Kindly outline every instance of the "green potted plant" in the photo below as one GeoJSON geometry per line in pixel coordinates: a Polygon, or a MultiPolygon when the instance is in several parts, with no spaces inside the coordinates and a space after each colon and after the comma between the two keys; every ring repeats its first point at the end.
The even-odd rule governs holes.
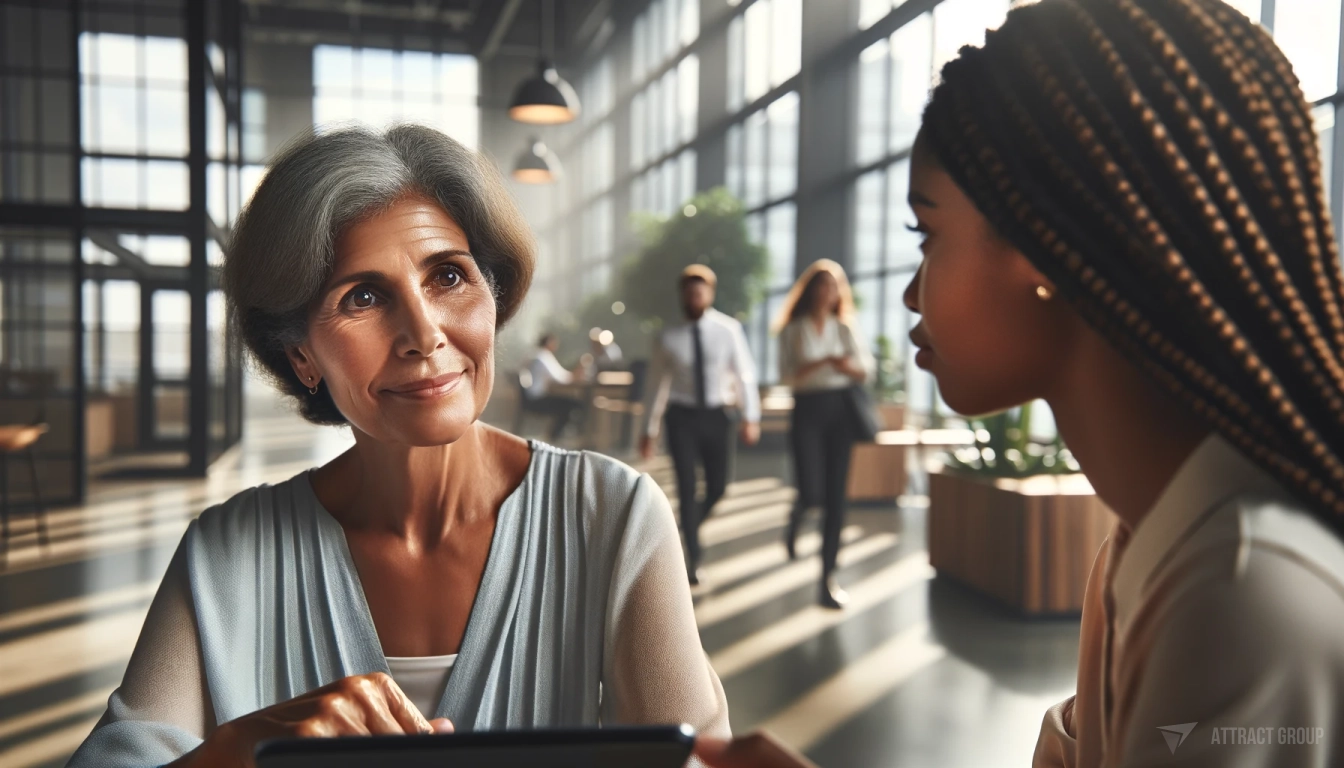
{"type": "Polygon", "coordinates": [[[681,271],[690,264],[701,263],[713,269],[718,279],[715,308],[744,321],[763,295],[769,268],[768,252],[763,245],[753,242],[747,233],[744,205],[722,186],[698,194],[684,204],[675,215],[668,217],[640,214],[635,216],[635,225],[642,243],[640,250],[624,265],[614,297],[624,302],[636,318],[650,322],[653,330],[681,319],[680,297],[677,287],[681,271]]]}
{"type": "Polygon", "coordinates": [[[875,362],[876,368],[875,391],[878,408],[887,429],[901,429],[905,423],[905,363],[889,336],[878,335],[875,345],[875,362]]]}
{"type": "Polygon", "coordinates": [[[1092,561],[1114,522],[1111,513],[1096,496],[1070,452],[1057,435],[1048,441],[1031,438],[1032,403],[1000,413],[969,419],[975,434],[975,444],[948,452],[939,471],[930,472],[928,534],[930,562],[939,573],[983,593],[1023,615],[1070,615],[1079,613],[1092,561]]]}

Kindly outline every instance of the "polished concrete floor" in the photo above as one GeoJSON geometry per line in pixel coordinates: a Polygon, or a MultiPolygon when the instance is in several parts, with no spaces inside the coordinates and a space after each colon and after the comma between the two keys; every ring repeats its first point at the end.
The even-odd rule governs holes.
{"type": "MultiPolygon", "coordinates": [[[[780,543],[781,527],[793,496],[783,453],[768,449],[742,453],[728,497],[701,530],[706,549],[705,579],[694,595],[703,642],[727,689],[734,731],[769,728],[828,768],[881,768],[887,766],[1027,766],[1043,711],[1072,691],[1077,653],[1077,624],[1073,621],[1032,622],[1015,619],[955,585],[936,579],[928,564],[918,475],[903,505],[852,509],[840,575],[853,600],[844,613],[815,607],[819,541],[814,522],[800,539],[801,558],[790,564],[780,543]]],[[[346,431],[312,427],[264,402],[252,404],[243,445],[219,461],[208,479],[100,483],[85,506],[51,512],[52,544],[40,549],[25,517],[0,577],[0,767],[60,766],[98,718],[128,659],[151,595],[188,521],[202,509],[256,483],[278,481],[339,454],[351,441],[346,431]]],[[[661,457],[643,467],[672,492],[671,469],[661,457]]]]}

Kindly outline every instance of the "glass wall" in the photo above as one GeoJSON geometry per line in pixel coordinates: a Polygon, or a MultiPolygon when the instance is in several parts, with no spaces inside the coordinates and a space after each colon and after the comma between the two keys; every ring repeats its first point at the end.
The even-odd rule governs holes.
{"type": "Polygon", "coordinates": [[[70,204],[74,202],[77,131],[72,117],[75,94],[72,80],[76,61],[73,45],[73,11],[70,2],[35,2],[9,4],[0,10],[0,118],[0,203],[35,203],[70,204]]]}
{"type": "MultiPolygon", "coordinates": [[[[38,471],[47,503],[71,502],[82,496],[87,467],[115,452],[171,451],[176,459],[148,462],[173,472],[200,473],[241,434],[241,358],[222,322],[209,323],[208,304],[219,304],[217,271],[224,240],[241,204],[238,1],[218,0],[187,4],[178,0],[8,0],[0,6],[0,383],[4,423],[43,420],[50,429],[36,445],[38,471]]],[[[10,485],[28,489],[26,474],[10,485]]]]}
{"type": "Polygon", "coordinates": [[[725,186],[743,201],[748,210],[747,224],[750,235],[769,250],[770,265],[764,301],[756,306],[745,326],[763,381],[772,382],[778,378],[777,348],[769,329],[795,276],[800,104],[796,81],[801,65],[802,9],[801,0],[759,0],[731,19],[728,28],[726,82],[729,110],[741,118],[728,127],[725,139],[725,186]]]}
{"type": "Polygon", "coordinates": [[[76,217],[59,215],[78,204],[79,133],[76,118],[77,47],[74,3],[60,0],[6,3],[0,10],[0,425],[46,423],[48,430],[33,447],[36,486],[24,461],[10,461],[4,481],[13,504],[23,505],[39,493],[47,504],[69,502],[79,497],[83,488],[80,360],[78,318],[80,303],[76,217]]]}
{"type": "Polygon", "coordinates": [[[621,259],[628,254],[632,241],[629,215],[643,213],[670,215],[697,191],[695,147],[700,113],[700,57],[691,49],[698,44],[700,31],[699,0],[654,0],[629,21],[629,46],[608,44],[571,73],[584,110],[577,122],[545,132],[542,137],[564,161],[564,176],[545,196],[544,211],[537,217],[540,246],[536,298],[543,311],[577,311],[588,297],[611,289],[621,259]]]}
{"type": "Polygon", "coordinates": [[[347,122],[361,122],[380,129],[396,122],[414,122],[432,126],[473,149],[479,146],[478,66],[475,57],[468,55],[329,45],[318,45],[313,49],[314,121],[317,128],[347,122]]]}

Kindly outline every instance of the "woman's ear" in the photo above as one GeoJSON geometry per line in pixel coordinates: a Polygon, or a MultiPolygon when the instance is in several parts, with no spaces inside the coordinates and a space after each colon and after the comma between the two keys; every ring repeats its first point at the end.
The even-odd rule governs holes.
{"type": "Polygon", "coordinates": [[[290,345],[285,347],[285,353],[297,377],[307,386],[313,386],[319,380],[321,375],[304,345],[290,345]]]}
{"type": "Polygon", "coordinates": [[[1021,293],[1034,293],[1039,297],[1047,300],[1055,295],[1056,285],[1041,272],[1015,246],[998,237],[998,241],[1008,264],[1007,274],[1010,282],[1006,283],[1006,287],[1021,293]]]}

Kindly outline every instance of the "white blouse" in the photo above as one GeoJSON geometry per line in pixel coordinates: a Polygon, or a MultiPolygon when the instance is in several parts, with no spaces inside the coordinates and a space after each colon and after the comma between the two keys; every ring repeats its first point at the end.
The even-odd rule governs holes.
{"type": "Polygon", "coordinates": [[[433,719],[436,707],[445,690],[449,675],[457,659],[457,653],[447,655],[412,657],[386,657],[390,675],[402,691],[427,719],[433,719]]]}
{"type": "Polygon", "coordinates": [[[856,384],[852,378],[829,365],[822,366],[801,379],[797,373],[804,365],[832,357],[848,357],[853,365],[863,368],[871,378],[874,368],[871,356],[859,340],[853,328],[830,315],[819,332],[811,317],[804,317],[792,321],[782,329],[779,336],[780,354],[780,378],[796,392],[810,392],[845,389],[856,384]]]}

